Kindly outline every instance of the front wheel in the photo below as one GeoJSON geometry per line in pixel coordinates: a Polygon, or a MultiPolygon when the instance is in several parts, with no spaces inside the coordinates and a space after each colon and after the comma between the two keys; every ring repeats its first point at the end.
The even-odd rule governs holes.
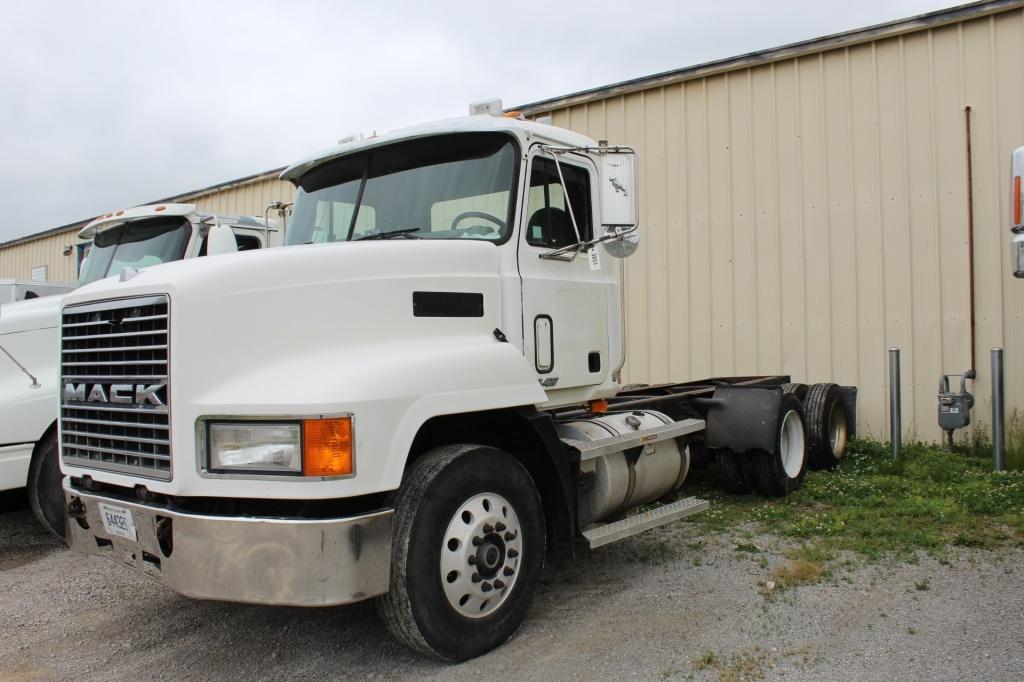
{"type": "Polygon", "coordinates": [[[510,639],[525,619],[542,569],[545,546],[545,532],[541,501],[530,475],[518,461],[498,449],[474,445],[443,446],[421,456],[407,469],[401,488],[391,495],[395,511],[392,550],[392,571],[389,592],[377,600],[378,612],[394,639],[422,653],[449,661],[467,660],[487,652],[510,639]]]}
{"type": "Polygon", "coordinates": [[[29,503],[36,518],[45,529],[61,540],[65,540],[66,521],[58,447],[56,433],[52,431],[38,443],[31,459],[27,484],[29,503]]]}

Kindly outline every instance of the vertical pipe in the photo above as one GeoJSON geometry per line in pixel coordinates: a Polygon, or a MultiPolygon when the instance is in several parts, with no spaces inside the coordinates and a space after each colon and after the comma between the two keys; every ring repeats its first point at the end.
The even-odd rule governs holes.
{"type": "Polygon", "coordinates": [[[967,207],[968,284],[969,306],[969,350],[970,356],[968,368],[974,371],[976,362],[975,329],[975,277],[973,201],[973,172],[971,138],[971,107],[967,105],[964,109],[966,148],[966,165],[967,185],[966,189],[967,207]]]}
{"type": "Polygon", "coordinates": [[[889,372],[890,394],[890,440],[893,459],[899,459],[901,448],[901,402],[900,379],[900,348],[894,347],[889,349],[889,372]]]}
{"type": "Polygon", "coordinates": [[[1003,367],[1003,348],[996,347],[991,350],[992,382],[992,428],[994,472],[1005,471],[1005,457],[1004,406],[1003,367]]]}

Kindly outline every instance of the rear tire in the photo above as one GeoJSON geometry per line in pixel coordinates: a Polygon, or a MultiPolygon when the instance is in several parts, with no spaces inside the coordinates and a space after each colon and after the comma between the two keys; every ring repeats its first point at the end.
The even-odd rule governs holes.
{"type": "Polygon", "coordinates": [[[751,492],[753,487],[750,472],[749,454],[739,454],[727,449],[719,449],[713,451],[718,476],[719,480],[727,492],[734,494],[743,494],[751,492]]]}
{"type": "Polygon", "coordinates": [[[545,548],[545,532],[541,501],[530,475],[518,461],[498,449],[476,445],[454,445],[435,448],[412,463],[403,478],[403,484],[389,499],[395,508],[390,591],[377,599],[378,613],[394,639],[423,654],[449,661],[462,661],[484,654],[510,639],[523,622],[533,598],[543,564],[545,548]]]}
{"type": "Polygon", "coordinates": [[[811,386],[805,401],[810,466],[815,469],[830,469],[838,465],[844,456],[849,430],[849,417],[840,386],[830,383],[822,383],[811,386]]]}
{"type": "Polygon", "coordinates": [[[749,463],[758,490],[764,495],[776,497],[785,496],[801,487],[808,463],[807,435],[803,408],[798,398],[792,394],[784,394],[780,402],[777,432],[773,452],[751,452],[749,463]]]}
{"type": "Polygon", "coordinates": [[[65,542],[66,520],[58,447],[56,433],[50,431],[37,445],[30,463],[27,485],[29,504],[38,522],[50,533],[65,542]]]}

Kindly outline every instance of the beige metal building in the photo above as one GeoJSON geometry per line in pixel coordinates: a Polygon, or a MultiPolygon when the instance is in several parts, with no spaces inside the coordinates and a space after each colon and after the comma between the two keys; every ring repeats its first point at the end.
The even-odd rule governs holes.
{"type": "Polygon", "coordinates": [[[977,367],[975,420],[990,424],[990,347],[1006,346],[1007,409],[1024,407],[1024,282],[1013,279],[1009,266],[1009,160],[1012,149],[1024,143],[1024,2],[1002,1],[976,3],[896,22],[668,73],[520,107],[530,117],[550,116],[553,123],[603,140],[631,144],[639,150],[643,246],[627,263],[628,380],[651,382],[703,377],[783,372],[814,381],[828,380],[860,386],[860,432],[888,439],[886,349],[903,348],[903,423],[908,436],[938,440],[936,391],[940,374],[977,367]]]}
{"type": "MultiPolygon", "coordinates": [[[[904,426],[908,437],[939,439],[935,398],[940,373],[978,367],[976,421],[990,422],[989,348],[1006,346],[1008,408],[1024,408],[1024,358],[1021,353],[1024,283],[1013,280],[1009,270],[1008,192],[1010,151],[1024,142],[1024,0],[976,3],[905,20],[676,71],[520,107],[522,112],[598,138],[634,145],[640,153],[643,247],[627,262],[628,382],[682,380],[708,376],[786,372],[804,380],[829,380],[860,386],[859,425],[862,433],[888,438],[886,350],[893,345],[903,348],[904,426]]],[[[294,190],[270,172],[167,199],[194,203],[209,211],[258,214],[273,200],[292,201],[294,190]]],[[[80,223],[0,246],[0,277],[29,278],[32,266],[50,265],[51,280],[72,281],[75,259],[61,255],[80,223]]]]}
{"type": "MultiPolygon", "coordinates": [[[[91,218],[0,244],[0,278],[30,280],[34,270],[44,267],[47,281],[72,283],[77,279],[78,251],[76,246],[79,242],[77,234],[91,218]]],[[[289,183],[276,179],[283,168],[269,171],[190,192],[145,203],[193,203],[199,210],[213,213],[263,216],[267,205],[276,200],[290,202],[294,200],[295,188],[289,183]]],[[[121,207],[110,207],[114,210],[121,207]]]]}

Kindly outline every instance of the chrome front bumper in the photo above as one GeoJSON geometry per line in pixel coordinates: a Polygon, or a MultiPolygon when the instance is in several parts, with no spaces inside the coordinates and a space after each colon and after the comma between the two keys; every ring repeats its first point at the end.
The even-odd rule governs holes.
{"type": "Polygon", "coordinates": [[[338,605],[359,601],[387,592],[389,587],[393,509],[358,516],[312,520],[257,517],[225,517],[176,512],[71,489],[65,484],[66,503],[80,512],[68,521],[67,539],[71,548],[82,553],[111,558],[158,579],[177,592],[192,598],[277,605],[314,606],[338,605]],[[101,502],[131,510],[138,537],[135,541],[107,533],[98,507],[101,502]],[[157,538],[157,524],[163,522],[164,543],[157,538]]]}

